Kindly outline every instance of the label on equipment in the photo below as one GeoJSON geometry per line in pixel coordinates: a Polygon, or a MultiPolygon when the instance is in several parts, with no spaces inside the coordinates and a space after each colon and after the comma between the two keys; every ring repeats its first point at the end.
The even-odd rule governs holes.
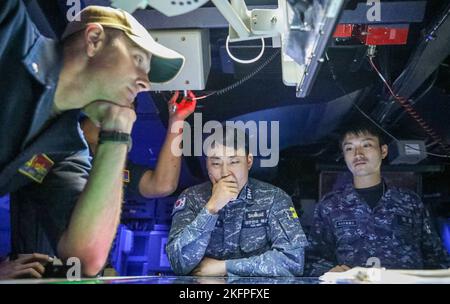
{"type": "Polygon", "coordinates": [[[421,153],[420,145],[418,144],[406,144],[405,147],[405,154],[408,155],[420,155],[421,153]]]}

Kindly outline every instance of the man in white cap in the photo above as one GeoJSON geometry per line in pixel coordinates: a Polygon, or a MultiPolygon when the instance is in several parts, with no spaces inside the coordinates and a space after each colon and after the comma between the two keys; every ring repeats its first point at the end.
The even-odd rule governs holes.
{"type": "MultiPolygon", "coordinates": [[[[104,265],[119,222],[122,197],[122,172],[130,143],[130,133],[136,117],[133,107],[134,98],[139,92],[148,91],[152,82],[157,83],[166,82],[175,77],[184,64],[183,56],[156,43],[145,29],[129,14],[121,10],[104,7],[92,6],[86,8],[68,25],[61,42],[54,41],[41,35],[28,16],[21,0],[2,0],[0,4],[0,91],[2,110],[0,114],[0,195],[11,194],[12,256],[36,252],[58,257],[64,260],[74,256],[80,260],[83,275],[93,276],[99,273],[104,265]],[[87,146],[78,123],[80,109],[102,129],[95,159],[91,168],[87,146]]],[[[33,268],[32,277],[41,277],[45,269],[39,266],[40,258],[33,268]]]]}

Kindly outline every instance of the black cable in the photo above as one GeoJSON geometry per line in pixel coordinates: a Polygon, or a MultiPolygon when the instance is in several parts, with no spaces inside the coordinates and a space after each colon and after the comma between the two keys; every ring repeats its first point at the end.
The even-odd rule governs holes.
{"type": "MultiPolygon", "coordinates": [[[[436,133],[434,129],[430,126],[414,108],[411,104],[408,99],[402,96],[396,95],[391,87],[384,78],[374,63],[372,57],[369,56],[369,61],[371,65],[375,71],[379,76],[388,89],[389,92],[394,99],[394,100],[398,102],[405,111],[407,113],[420,125],[431,138],[439,143],[443,150],[450,154],[450,149],[444,142],[440,135],[436,133]]],[[[448,155],[445,157],[449,157],[448,155]]]]}
{"type": "Polygon", "coordinates": [[[233,84],[222,89],[218,90],[206,95],[195,98],[198,100],[205,99],[211,96],[217,95],[218,96],[222,95],[238,87],[253,77],[266,67],[267,65],[273,61],[278,54],[280,54],[281,49],[278,49],[268,58],[259,66],[252,72],[233,84]]]}
{"type": "MultiPolygon", "coordinates": [[[[419,96],[412,98],[409,99],[410,104],[413,106],[419,102],[432,88],[434,85],[438,77],[439,71],[439,69],[437,69],[432,76],[433,76],[429,86],[422,92],[421,92],[419,96]]],[[[392,123],[394,124],[398,122],[404,115],[407,112],[401,112],[392,123]]]]}
{"type": "MultiPolygon", "coordinates": [[[[357,105],[351,99],[351,103],[354,108],[370,121],[381,130],[381,131],[387,135],[392,139],[397,142],[399,141],[398,139],[385,129],[381,126],[373,119],[367,114],[357,105]]],[[[327,53],[325,53],[329,69],[333,79],[334,80],[337,87],[343,92],[344,96],[348,96],[346,97],[349,98],[347,93],[343,87],[338,80],[334,70],[334,67],[329,58],[327,53]]],[[[448,155],[443,155],[432,153],[425,151],[421,151],[429,155],[445,158],[450,158],[450,156],[448,155]]],[[[441,145],[443,144],[441,140],[437,140],[441,145]]],[[[416,148],[411,147],[409,148],[417,150],[416,148]]],[[[378,74],[381,76],[383,75],[378,74]]]]}

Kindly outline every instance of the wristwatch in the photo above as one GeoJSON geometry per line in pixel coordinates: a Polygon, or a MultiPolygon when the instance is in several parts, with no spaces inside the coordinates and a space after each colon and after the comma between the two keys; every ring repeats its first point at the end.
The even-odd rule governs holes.
{"type": "Polygon", "coordinates": [[[127,144],[128,148],[128,152],[131,150],[132,146],[132,140],[130,134],[122,132],[116,131],[101,131],[99,135],[99,143],[108,142],[114,142],[123,143],[127,144]]]}

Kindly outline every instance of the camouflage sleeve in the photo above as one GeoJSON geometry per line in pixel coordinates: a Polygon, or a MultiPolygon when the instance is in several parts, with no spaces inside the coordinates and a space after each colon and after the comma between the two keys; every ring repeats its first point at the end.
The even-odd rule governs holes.
{"type": "Polygon", "coordinates": [[[306,249],[306,255],[305,276],[318,277],[325,273],[338,264],[335,255],[335,243],[334,236],[331,224],[324,210],[325,204],[319,203],[316,207],[314,213],[312,225],[308,237],[309,245],[306,249]]]}
{"type": "Polygon", "coordinates": [[[424,267],[427,269],[445,269],[450,267],[450,257],[448,253],[445,249],[442,241],[438,233],[433,224],[432,219],[429,212],[419,198],[417,197],[419,207],[420,205],[421,220],[422,225],[421,238],[421,245],[423,257],[424,267]]]}
{"type": "Polygon", "coordinates": [[[176,202],[173,212],[172,224],[166,249],[167,255],[173,270],[176,274],[187,275],[199,264],[203,257],[210,240],[211,233],[215,226],[218,216],[210,214],[204,207],[197,212],[195,208],[195,201],[191,200],[189,196],[182,194],[176,202]]]}
{"type": "Polygon", "coordinates": [[[262,254],[246,258],[227,260],[226,265],[228,276],[302,276],[304,265],[304,251],[307,241],[294,208],[291,200],[288,195],[280,191],[274,197],[275,201],[269,213],[269,238],[271,245],[271,249],[262,254]]]}

